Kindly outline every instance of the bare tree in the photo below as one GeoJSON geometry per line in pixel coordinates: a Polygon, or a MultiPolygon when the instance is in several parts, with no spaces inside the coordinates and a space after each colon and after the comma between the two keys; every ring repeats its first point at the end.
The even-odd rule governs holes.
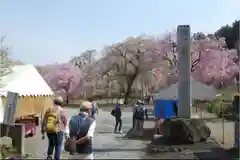
{"type": "Polygon", "coordinates": [[[96,53],[96,50],[88,50],[86,51],[80,54],[82,55],[74,57],[70,60],[70,64],[71,63],[75,66],[76,66],[81,69],[82,69],[89,64],[92,64],[94,60],[94,53],[96,53]]]}
{"type": "MultiPolygon", "coordinates": [[[[10,60],[9,55],[10,55],[8,46],[4,45],[3,43],[5,39],[5,37],[1,37],[0,40],[0,77],[2,77],[12,72],[12,68],[11,67],[13,66],[13,62],[10,60]]],[[[0,84],[0,87],[3,87],[4,84],[0,84]]]]}

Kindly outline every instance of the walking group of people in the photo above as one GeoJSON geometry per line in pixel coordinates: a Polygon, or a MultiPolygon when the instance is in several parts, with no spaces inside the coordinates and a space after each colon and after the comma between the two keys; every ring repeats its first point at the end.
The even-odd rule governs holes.
{"type": "Polygon", "coordinates": [[[47,159],[51,159],[60,160],[63,146],[63,141],[65,137],[65,141],[64,146],[65,150],[69,152],[69,159],[93,159],[92,148],[92,140],[94,132],[96,125],[95,114],[98,113],[98,110],[95,102],[91,100],[81,103],[79,113],[68,118],[67,117],[62,107],[63,103],[63,99],[60,97],[56,97],[53,102],[53,106],[45,111],[42,117],[41,130],[43,140],[46,134],[48,139],[47,159]],[[54,158],[53,156],[53,152],[55,149],[54,158]]]}
{"type": "MultiPolygon", "coordinates": [[[[140,100],[138,100],[133,106],[133,114],[132,131],[139,134],[140,135],[142,134],[144,122],[145,119],[148,119],[147,109],[144,106],[144,102],[140,100]]],[[[111,115],[115,117],[115,121],[116,121],[114,129],[115,134],[116,133],[123,133],[122,130],[122,109],[121,105],[122,105],[121,101],[119,101],[116,106],[111,112],[111,115]]]]}
{"type": "Polygon", "coordinates": [[[144,107],[144,102],[139,100],[135,103],[135,104],[133,108],[133,126],[132,128],[133,132],[141,136],[143,133],[144,120],[147,119],[148,119],[148,113],[147,108],[144,107]]]}
{"type": "MultiPolygon", "coordinates": [[[[53,106],[45,111],[42,117],[41,130],[43,140],[46,134],[48,140],[47,159],[51,159],[60,160],[63,146],[63,141],[65,138],[64,147],[65,151],[69,152],[68,159],[93,159],[92,148],[92,141],[96,124],[95,114],[98,113],[98,107],[95,101],[90,99],[81,103],[79,112],[74,115],[67,118],[63,108],[62,107],[63,103],[63,99],[60,97],[55,97],[53,102],[53,106]],[[54,157],[53,155],[54,149],[55,150],[54,157]]],[[[143,101],[137,101],[133,108],[133,131],[138,132],[141,134],[143,127],[145,117],[148,118],[147,114],[147,110],[143,106],[143,101]]],[[[114,133],[122,133],[122,109],[121,105],[124,104],[119,102],[116,106],[111,113],[115,118],[116,122],[114,129],[114,133]]]]}

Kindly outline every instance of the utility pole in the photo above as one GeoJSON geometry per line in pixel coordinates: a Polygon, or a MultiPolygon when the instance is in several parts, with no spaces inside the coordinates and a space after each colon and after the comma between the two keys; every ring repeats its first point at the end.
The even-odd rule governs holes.
{"type": "MultiPolygon", "coordinates": [[[[235,118],[235,130],[234,134],[235,140],[234,138],[235,143],[234,144],[237,149],[239,149],[240,144],[239,133],[240,135],[239,130],[239,122],[240,118],[239,114],[240,110],[240,104],[238,100],[237,102],[239,103],[234,105],[236,105],[235,111],[234,109],[235,114],[234,112],[235,118]]],[[[238,29],[237,34],[238,32],[237,39],[237,43],[236,47],[237,51],[237,63],[239,67],[240,65],[240,21],[239,19],[238,25],[238,29]]],[[[240,78],[240,74],[239,72],[236,78],[237,84],[237,89],[238,95],[236,96],[240,96],[240,80],[239,82],[240,78]]]]}
{"type": "Polygon", "coordinates": [[[141,90],[142,94],[141,92],[142,97],[141,95],[141,100],[144,100],[144,80],[142,76],[141,83],[141,88],[142,92],[141,90]]]}
{"type": "MultiPolygon", "coordinates": [[[[239,34],[240,30],[240,22],[239,20],[238,24],[239,23],[238,30],[237,34],[238,32],[237,39],[236,49],[237,51],[237,63],[239,66],[240,60],[240,32],[239,34]]],[[[237,86],[237,91],[239,94],[240,90],[240,80],[239,82],[240,78],[240,75],[239,72],[236,78],[237,86]]]]}
{"type": "Polygon", "coordinates": [[[0,68],[1,73],[0,71],[0,77],[4,76],[3,75],[4,70],[3,66],[3,62],[4,50],[3,44],[2,44],[4,40],[4,38],[2,38],[0,42],[1,43],[0,46],[1,44],[0,49],[0,54],[1,58],[0,56],[1,59],[0,66],[1,64],[0,68]]]}
{"type": "Polygon", "coordinates": [[[88,63],[91,64],[92,64],[93,58],[93,54],[97,51],[95,50],[88,50],[86,51],[88,55],[88,63]]]}
{"type": "Polygon", "coordinates": [[[179,116],[183,118],[191,118],[191,106],[192,102],[191,91],[191,62],[190,43],[190,26],[188,25],[179,25],[177,28],[177,37],[178,65],[179,75],[178,88],[178,100],[179,106],[178,104],[179,110],[179,116]]]}

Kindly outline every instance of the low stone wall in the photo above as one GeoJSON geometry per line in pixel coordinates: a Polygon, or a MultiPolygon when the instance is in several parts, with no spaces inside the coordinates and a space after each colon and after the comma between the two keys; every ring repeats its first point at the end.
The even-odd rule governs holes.
{"type": "MultiPolygon", "coordinates": [[[[109,104],[116,104],[119,100],[124,101],[124,99],[99,99],[101,100],[96,100],[98,104],[102,105],[109,104]]],[[[72,100],[68,103],[71,104],[76,104],[76,105],[80,104],[83,100],[72,100]]]]}
{"type": "Polygon", "coordinates": [[[0,137],[5,137],[3,136],[11,137],[12,139],[13,146],[21,156],[22,155],[24,154],[24,125],[22,124],[16,124],[13,126],[9,126],[10,127],[9,130],[8,135],[6,135],[7,128],[8,126],[6,125],[1,123],[0,126],[1,128],[0,137]]]}

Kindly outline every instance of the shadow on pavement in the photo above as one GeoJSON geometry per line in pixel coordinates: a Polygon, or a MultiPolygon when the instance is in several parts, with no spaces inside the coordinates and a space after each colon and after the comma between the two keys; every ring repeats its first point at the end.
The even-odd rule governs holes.
{"type": "Polygon", "coordinates": [[[233,157],[235,157],[235,159],[239,159],[240,157],[239,152],[239,148],[233,147],[227,150],[227,152],[233,157]]]}
{"type": "Polygon", "coordinates": [[[210,159],[220,159],[233,160],[237,158],[235,158],[224,149],[222,148],[212,148],[210,149],[209,150],[204,152],[205,151],[201,152],[193,152],[193,153],[197,158],[197,159],[201,160],[210,159]]]}
{"type": "Polygon", "coordinates": [[[167,157],[176,158],[184,158],[182,157],[189,159],[201,159],[199,160],[208,159],[225,159],[232,160],[233,156],[230,155],[215,139],[211,138],[209,138],[206,142],[202,142],[194,144],[193,144],[171,145],[166,143],[166,142],[163,136],[158,139],[153,139],[153,141],[149,144],[147,148],[147,152],[152,156],[158,157],[159,159],[167,157]]]}
{"type": "Polygon", "coordinates": [[[112,134],[114,132],[112,131],[98,131],[95,133],[104,134],[112,134]]]}
{"type": "Polygon", "coordinates": [[[94,147],[93,152],[123,152],[121,151],[128,152],[133,152],[140,151],[144,151],[147,149],[145,148],[123,148],[125,149],[121,148],[95,148],[94,147]]]}
{"type": "Polygon", "coordinates": [[[142,133],[140,136],[139,133],[135,132],[134,133],[132,129],[131,129],[125,134],[126,135],[122,137],[118,137],[116,138],[121,138],[133,140],[149,141],[150,141],[155,133],[155,128],[144,128],[142,133]]]}

